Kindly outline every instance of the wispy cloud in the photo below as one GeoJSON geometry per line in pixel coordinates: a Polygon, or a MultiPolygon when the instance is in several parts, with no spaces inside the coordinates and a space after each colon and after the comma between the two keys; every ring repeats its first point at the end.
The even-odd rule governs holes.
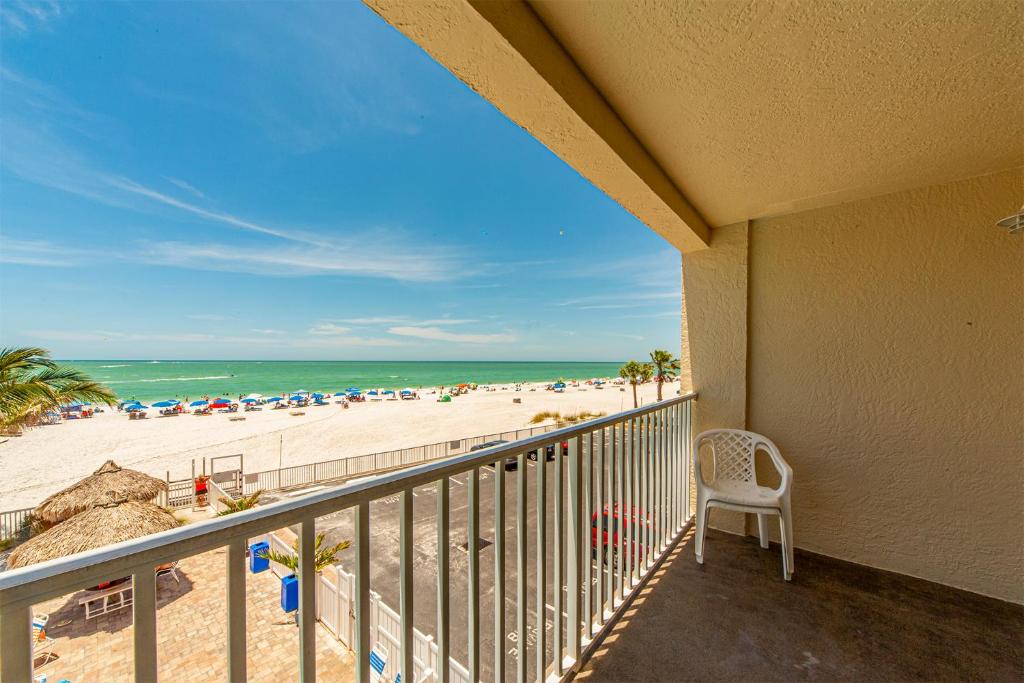
{"type": "Polygon", "coordinates": [[[225,321],[234,320],[234,317],[221,314],[201,313],[196,314],[190,314],[185,317],[193,320],[204,321],[225,321]]]}
{"type": "Polygon", "coordinates": [[[206,197],[204,193],[187,182],[177,178],[165,176],[165,180],[178,187],[188,192],[194,196],[201,199],[206,197]]]}
{"type": "Polygon", "coordinates": [[[63,12],[62,4],[54,0],[4,0],[0,5],[0,25],[6,31],[12,31],[22,34],[26,34],[36,28],[44,27],[61,16],[63,12]]]}
{"type": "Polygon", "coordinates": [[[383,278],[409,282],[428,282],[450,280],[459,269],[451,267],[458,262],[455,254],[442,249],[425,248],[415,243],[389,240],[352,240],[318,247],[307,246],[243,247],[216,243],[200,244],[176,242],[158,242],[147,244],[134,257],[150,264],[226,272],[241,272],[268,276],[291,277],[318,275],[353,276],[383,278]]]}
{"type": "Polygon", "coordinates": [[[407,319],[403,317],[365,317],[361,318],[346,318],[338,319],[338,322],[354,325],[383,325],[401,323],[406,322],[407,319]]]}
{"type": "Polygon", "coordinates": [[[205,219],[223,223],[238,228],[276,237],[287,240],[317,245],[323,244],[321,240],[317,240],[256,223],[231,214],[211,210],[175,198],[142,185],[129,179],[121,177],[106,177],[105,181],[111,186],[193,214],[205,219]]]}
{"type": "Polygon", "coordinates": [[[468,324],[478,322],[477,319],[443,317],[431,319],[419,320],[404,316],[382,316],[378,317],[350,318],[337,319],[336,322],[362,326],[385,325],[393,325],[397,324],[420,327],[427,326],[447,326],[468,324]]]}
{"type": "Polygon", "coordinates": [[[349,333],[351,328],[341,326],[331,323],[320,323],[312,326],[307,332],[313,335],[335,336],[349,333]]]}
{"type": "Polygon", "coordinates": [[[388,329],[389,334],[412,337],[436,341],[445,341],[458,343],[479,344],[488,344],[515,342],[516,336],[507,333],[485,334],[472,334],[454,333],[435,327],[397,326],[388,329]]]}
{"type": "Polygon", "coordinates": [[[647,291],[594,295],[574,298],[554,303],[555,306],[574,307],[584,309],[625,308],[633,306],[640,302],[648,302],[666,300],[679,299],[681,295],[679,289],[647,291]]]}
{"type": "Polygon", "coordinates": [[[256,334],[269,335],[282,335],[287,333],[283,330],[268,328],[254,328],[249,331],[256,334]]]}
{"type": "Polygon", "coordinates": [[[79,255],[72,250],[62,250],[45,241],[35,240],[14,240],[5,238],[0,241],[0,263],[35,266],[58,267],[70,267],[78,265],[79,255]]]}

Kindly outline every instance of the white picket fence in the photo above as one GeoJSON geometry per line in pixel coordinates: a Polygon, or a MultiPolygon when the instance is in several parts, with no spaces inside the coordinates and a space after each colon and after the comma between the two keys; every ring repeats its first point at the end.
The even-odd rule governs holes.
{"type": "MultiPolygon", "coordinates": [[[[317,619],[349,649],[353,648],[355,623],[354,604],[356,592],[355,575],[347,572],[339,565],[334,565],[337,582],[333,582],[323,573],[318,574],[315,594],[317,619]]],[[[387,663],[382,681],[392,682],[399,669],[401,614],[386,604],[376,592],[370,591],[370,645],[382,653],[387,663]]],[[[431,683],[437,680],[438,649],[433,637],[414,629],[413,652],[414,682],[419,683],[431,683]]],[[[470,683],[469,671],[460,662],[450,657],[449,680],[453,683],[470,683]]],[[[272,549],[282,553],[293,554],[295,549],[272,532],[258,539],[267,542],[272,549]]],[[[290,570],[279,564],[271,563],[271,570],[279,577],[289,574],[290,570]]]]}

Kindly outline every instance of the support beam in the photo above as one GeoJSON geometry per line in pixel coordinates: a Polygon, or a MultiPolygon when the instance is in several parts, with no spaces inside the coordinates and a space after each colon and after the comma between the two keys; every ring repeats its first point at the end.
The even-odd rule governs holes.
{"type": "Polygon", "coordinates": [[[534,137],[677,248],[685,252],[706,248],[710,240],[710,228],[685,196],[635,136],[525,1],[519,0],[454,0],[411,2],[404,0],[364,0],[368,6],[534,137]]]}

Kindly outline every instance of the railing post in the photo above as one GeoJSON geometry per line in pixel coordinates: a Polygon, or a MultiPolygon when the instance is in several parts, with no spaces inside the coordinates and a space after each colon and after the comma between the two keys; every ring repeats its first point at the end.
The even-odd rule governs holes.
{"type": "Polygon", "coordinates": [[[567,571],[567,622],[568,654],[574,665],[579,663],[581,654],[580,603],[582,548],[582,539],[581,530],[586,530],[582,517],[580,443],[580,437],[575,437],[569,440],[568,486],[569,490],[569,521],[567,571]]]}
{"type": "Polygon", "coordinates": [[[480,639],[480,609],[479,598],[480,594],[479,539],[479,492],[480,484],[479,467],[475,467],[469,472],[468,493],[468,540],[467,544],[469,577],[468,624],[468,641],[469,654],[468,669],[471,682],[479,681],[480,661],[479,647],[480,639]]]}
{"type": "Polygon", "coordinates": [[[371,618],[370,601],[370,583],[369,560],[370,549],[369,528],[369,503],[363,502],[354,507],[354,523],[356,539],[355,546],[355,595],[354,599],[355,627],[356,682],[361,683],[369,683],[371,672],[369,661],[371,647],[370,642],[370,622],[371,618]]]}
{"type": "Polygon", "coordinates": [[[0,681],[30,681],[32,677],[33,661],[33,645],[31,641],[32,630],[31,621],[32,614],[30,605],[24,606],[5,604],[0,609],[0,644],[2,651],[0,658],[0,681]]]}
{"type": "Polygon", "coordinates": [[[494,589],[494,678],[496,683],[504,683],[505,677],[505,517],[504,457],[494,463],[494,548],[495,556],[494,589]]]}
{"type": "Polygon", "coordinates": [[[449,679],[450,659],[450,636],[449,563],[449,506],[450,484],[447,476],[438,482],[437,503],[437,573],[438,625],[437,642],[438,648],[437,683],[447,683],[449,679]]]}
{"type": "MultiPolygon", "coordinates": [[[[157,636],[155,567],[148,565],[136,567],[133,573],[133,630],[134,678],[137,683],[148,683],[157,679],[157,636]]],[[[4,656],[8,654],[5,649],[4,656]]]]}
{"type": "Polygon", "coordinates": [[[584,550],[581,558],[584,568],[584,607],[583,612],[585,637],[588,642],[593,636],[593,601],[592,597],[593,569],[595,550],[591,518],[593,514],[593,498],[592,494],[593,484],[593,450],[594,432],[584,435],[583,466],[583,517],[579,531],[583,536],[581,544],[584,550]]]}
{"type": "Polygon", "coordinates": [[[402,505],[400,527],[400,568],[401,574],[400,585],[401,633],[400,639],[401,657],[399,672],[403,681],[414,681],[413,654],[414,623],[413,547],[413,502],[412,489],[406,489],[402,494],[402,505]]]}
{"type": "Polygon", "coordinates": [[[526,482],[527,472],[525,452],[517,455],[516,539],[517,537],[517,604],[516,622],[517,636],[517,683],[526,683],[527,674],[526,629],[527,601],[527,497],[526,482]]]}
{"type": "Polygon", "coordinates": [[[627,536],[627,525],[631,511],[625,506],[624,495],[624,470],[626,431],[624,422],[616,426],[614,443],[616,452],[615,464],[616,468],[616,504],[618,511],[618,519],[615,525],[615,532],[616,536],[614,564],[615,574],[615,592],[621,602],[625,595],[624,586],[625,560],[625,546],[628,541],[627,536]]]}
{"type": "Polygon", "coordinates": [[[599,433],[599,444],[595,453],[595,461],[594,466],[597,471],[596,480],[594,485],[596,496],[597,533],[596,537],[597,553],[596,610],[596,622],[598,626],[604,624],[604,574],[606,566],[607,549],[608,545],[605,538],[608,529],[604,495],[605,485],[606,439],[605,430],[603,427],[599,433]]]}
{"type": "Polygon", "coordinates": [[[315,566],[315,519],[303,519],[300,525],[298,548],[298,569],[299,607],[298,611],[299,631],[299,678],[304,683],[315,683],[316,677],[316,621],[315,598],[316,579],[315,566]]]}
{"type": "Polygon", "coordinates": [[[227,646],[228,650],[227,682],[242,681],[247,679],[246,634],[246,571],[245,560],[246,538],[239,538],[228,543],[226,556],[227,594],[227,646]]]}
{"type": "Polygon", "coordinates": [[[602,433],[607,435],[603,439],[605,458],[604,469],[608,471],[605,475],[605,503],[607,510],[604,526],[606,537],[604,558],[605,562],[605,594],[609,612],[615,609],[614,587],[614,568],[615,560],[614,556],[615,540],[614,523],[615,525],[614,492],[615,458],[615,434],[616,428],[614,424],[602,433]]]}
{"type": "Polygon", "coordinates": [[[554,531],[555,535],[554,550],[554,594],[553,598],[554,610],[553,652],[554,656],[555,673],[560,677],[564,672],[562,652],[563,638],[562,613],[564,604],[563,591],[564,580],[563,559],[564,531],[564,513],[563,474],[564,458],[560,441],[555,444],[556,454],[554,472],[554,494],[555,506],[554,531]]]}
{"type": "Polygon", "coordinates": [[[537,501],[536,500],[537,517],[536,522],[537,530],[536,586],[537,614],[536,661],[537,682],[545,681],[546,661],[546,554],[547,538],[546,529],[546,447],[538,445],[536,465],[537,501]]]}

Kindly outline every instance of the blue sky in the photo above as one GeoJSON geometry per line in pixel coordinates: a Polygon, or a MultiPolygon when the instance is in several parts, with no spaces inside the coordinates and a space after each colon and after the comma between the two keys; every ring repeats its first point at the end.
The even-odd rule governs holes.
{"type": "Polygon", "coordinates": [[[0,345],[43,345],[62,358],[619,360],[643,356],[653,347],[677,348],[679,335],[679,253],[359,3],[64,3],[5,0],[0,9],[0,345]]]}

